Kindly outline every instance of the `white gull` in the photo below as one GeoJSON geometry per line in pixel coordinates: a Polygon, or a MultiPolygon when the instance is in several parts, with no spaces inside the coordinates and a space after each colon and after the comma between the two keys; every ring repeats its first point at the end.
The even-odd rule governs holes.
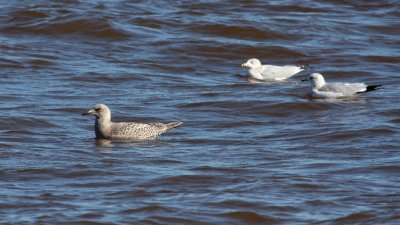
{"type": "Polygon", "coordinates": [[[305,66],[299,66],[287,65],[283,66],[267,65],[262,65],[260,61],[256,58],[252,58],[247,61],[240,66],[244,67],[248,67],[249,69],[250,76],[258,80],[259,80],[282,81],[304,70],[305,66]]]}
{"type": "Polygon", "coordinates": [[[314,97],[325,98],[332,98],[349,97],[357,95],[366,92],[372,91],[377,89],[380,85],[367,85],[363,83],[354,83],[340,82],[326,83],[324,77],[319,73],[311,73],[308,78],[302,81],[310,81],[310,95],[314,97]]]}

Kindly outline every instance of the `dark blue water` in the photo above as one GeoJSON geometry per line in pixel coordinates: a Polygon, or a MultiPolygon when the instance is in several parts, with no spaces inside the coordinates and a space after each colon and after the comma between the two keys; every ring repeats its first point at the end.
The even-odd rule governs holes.
{"type": "Polygon", "coordinates": [[[398,97],[400,51],[400,4],[396,1],[330,1],[311,2],[283,1],[268,3],[261,1],[201,1],[191,2],[169,1],[83,1],[75,0],[41,1],[2,1],[0,8],[0,166],[0,219],[2,224],[398,224],[400,220],[400,164],[399,149],[400,101],[398,97]],[[114,121],[170,122],[183,121],[183,125],[165,134],[155,141],[125,143],[94,139],[94,118],[82,117],[81,113],[98,103],[105,103],[111,108],[114,121]],[[307,98],[308,85],[299,81],[311,72],[321,72],[327,81],[364,82],[371,84],[383,84],[383,88],[353,99],[337,100],[315,100],[307,98]],[[248,72],[239,65],[254,56],[264,63],[279,65],[291,64],[298,65],[309,64],[310,68],[287,82],[275,83],[250,83],[246,77],[248,72]]]}

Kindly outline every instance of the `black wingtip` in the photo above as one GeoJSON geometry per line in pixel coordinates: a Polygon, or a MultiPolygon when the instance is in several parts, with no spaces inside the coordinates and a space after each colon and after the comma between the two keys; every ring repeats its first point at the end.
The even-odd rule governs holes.
{"type": "Polygon", "coordinates": [[[362,93],[368,92],[371,91],[377,90],[377,88],[383,86],[380,84],[378,85],[370,85],[366,87],[366,91],[361,92],[357,92],[357,94],[362,93]]]}
{"type": "Polygon", "coordinates": [[[373,91],[377,89],[377,88],[383,86],[380,84],[378,85],[373,85],[367,86],[367,88],[366,92],[371,91],[373,91]]]}

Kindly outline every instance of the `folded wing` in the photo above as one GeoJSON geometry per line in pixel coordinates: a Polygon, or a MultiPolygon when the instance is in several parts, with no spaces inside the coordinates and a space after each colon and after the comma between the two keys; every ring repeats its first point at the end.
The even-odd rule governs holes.
{"type": "Polygon", "coordinates": [[[261,74],[265,77],[269,79],[281,80],[286,79],[302,71],[304,69],[301,67],[293,66],[289,65],[285,66],[264,65],[263,65],[261,69],[261,74]]]}

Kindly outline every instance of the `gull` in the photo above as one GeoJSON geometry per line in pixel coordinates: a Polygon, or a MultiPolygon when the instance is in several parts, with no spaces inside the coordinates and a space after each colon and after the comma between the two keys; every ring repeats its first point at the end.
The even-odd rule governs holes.
{"type": "Polygon", "coordinates": [[[314,97],[325,98],[332,98],[349,97],[357,95],[366,92],[373,91],[383,85],[367,85],[363,83],[351,83],[343,82],[326,83],[324,77],[319,73],[311,73],[307,79],[301,81],[310,81],[310,95],[314,97]]]}
{"type": "Polygon", "coordinates": [[[240,66],[244,67],[248,67],[249,68],[249,72],[251,76],[252,77],[259,80],[263,80],[282,81],[304,70],[306,66],[299,66],[287,65],[283,66],[267,65],[262,65],[260,61],[256,58],[252,58],[247,61],[240,66]]]}
{"type": "Polygon", "coordinates": [[[95,123],[94,127],[95,133],[97,139],[125,140],[141,141],[146,140],[154,140],[160,135],[182,124],[182,122],[174,122],[165,124],[161,123],[150,123],[148,124],[136,122],[124,122],[116,123],[111,121],[111,112],[109,108],[104,104],[97,104],[96,106],[81,115],[88,115],[90,114],[95,116],[95,123]]]}

